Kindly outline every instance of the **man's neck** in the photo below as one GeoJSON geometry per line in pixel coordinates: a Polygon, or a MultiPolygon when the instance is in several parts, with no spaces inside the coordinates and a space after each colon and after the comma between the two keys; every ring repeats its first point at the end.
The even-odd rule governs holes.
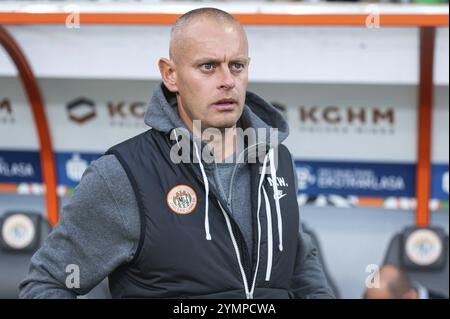
{"type": "Polygon", "coordinates": [[[209,144],[213,150],[216,163],[217,162],[223,162],[227,158],[231,156],[235,153],[236,149],[237,135],[236,136],[237,129],[236,131],[236,125],[232,127],[224,129],[220,129],[220,136],[214,136],[214,138],[209,144]]]}
{"type": "Polygon", "coordinates": [[[232,127],[228,128],[217,128],[213,130],[208,130],[205,135],[206,128],[200,127],[202,122],[192,121],[187,114],[183,112],[180,115],[180,110],[177,106],[177,111],[178,115],[182,121],[186,126],[193,134],[196,137],[207,143],[213,151],[215,162],[223,162],[227,158],[234,154],[236,150],[237,137],[236,134],[237,134],[236,125],[232,127]]]}
{"type": "Polygon", "coordinates": [[[193,124],[193,131],[194,136],[208,144],[208,146],[212,149],[214,157],[215,162],[223,162],[227,158],[231,156],[235,153],[236,149],[236,143],[237,139],[236,134],[236,126],[229,128],[200,128],[193,124]]]}

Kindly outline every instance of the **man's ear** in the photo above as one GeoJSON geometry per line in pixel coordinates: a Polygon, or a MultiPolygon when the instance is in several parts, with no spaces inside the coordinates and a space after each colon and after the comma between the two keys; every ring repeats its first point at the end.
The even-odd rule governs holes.
{"type": "Polygon", "coordinates": [[[168,90],[174,93],[178,92],[177,81],[176,73],[175,68],[173,61],[170,60],[165,58],[160,58],[158,64],[162,80],[164,84],[168,90]]]}

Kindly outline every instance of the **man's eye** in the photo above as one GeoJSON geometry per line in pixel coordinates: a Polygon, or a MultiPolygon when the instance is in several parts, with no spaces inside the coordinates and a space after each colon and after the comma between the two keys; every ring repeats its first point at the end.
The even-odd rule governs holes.
{"type": "Polygon", "coordinates": [[[240,63],[233,63],[232,66],[233,69],[239,71],[243,69],[244,68],[244,64],[240,63]]]}
{"type": "Polygon", "coordinates": [[[204,70],[209,71],[213,69],[214,67],[215,66],[211,63],[205,63],[201,65],[201,68],[204,70]]]}

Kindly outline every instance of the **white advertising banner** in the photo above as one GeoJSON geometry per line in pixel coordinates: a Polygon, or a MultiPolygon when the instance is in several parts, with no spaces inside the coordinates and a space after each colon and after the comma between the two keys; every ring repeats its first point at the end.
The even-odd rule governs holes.
{"type": "MultiPolygon", "coordinates": [[[[251,64],[250,80],[256,82],[281,83],[288,82],[324,84],[328,83],[345,84],[381,84],[416,85],[419,80],[419,29],[415,27],[385,27],[379,28],[312,26],[245,26],[248,35],[251,64]]],[[[160,57],[167,57],[170,32],[170,26],[143,26],[81,25],[79,29],[71,29],[57,25],[28,25],[26,26],[7,26],[8,30],[19,44],[26,55],[37,77],[42,78],[156,80],[160,78],[157,62],[160,57]]],[[[438,85],[449,85],[449,65],[448,28],[438,28],[436,40],[435,69],[434,83],[438,85]]],[[[4,51],[0,47],[0,77],[10,77],[16,75],[16,69],[4,51]]]]}
{"type": "MultiPolygon", "coordinates": [[[[382,198],[384,206],[394,208],[412,208],[414,201],[399,205],[398,199],[413,198],[415,190],[415,165],[417,158],[417,94],[415,86],[395,85],[349,85],[277,83],[250,83],[249,89],[262,96],[283,111],[290,127],[290,135],[285,142],[295,157],[299,180],[300,201],[307,202],[312,198],[321,202],[330,201],[320,196],[332,196],[341,205],[363,201],[365,197],[382,198]]],[[[49,79],[42,79],[39,83],[43,96],[58,168],[58,181],[60,185],[71,188],[79,182],[82,173],[89,163],[102,154],[110,147],[147,129],[143,121],[145,111],[157,81],[49,79]]],[[[41,183],[37,137],[30,109],[19,82],[11,78],[0,78],[0,183],[41,183]]],[[[433,120],[433,184],[432,197],[448,204],[448,86],[436,87],[433,120]]]]}

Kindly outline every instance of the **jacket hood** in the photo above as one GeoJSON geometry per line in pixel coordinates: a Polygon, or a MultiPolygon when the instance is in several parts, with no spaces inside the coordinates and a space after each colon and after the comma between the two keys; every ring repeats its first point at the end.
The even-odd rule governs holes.
{"type": "MultiPolygon", "coordinates": [[[[262,140],[272,148],[283,142],[289,134],[289,127],[281,112],[272,105],[256,94],[247,90],[243,112],[238,124],[244,130],[250,127],[256,129],[257,136],[261,132],[265,132],[265,137],[258,136],[257,141],[262,140]],[[277,135],[273,135],[272,129],[277,128],[277,135]],[[258,132],[258,129],[266,129],[258,132]]],[[[182,127],[188,129],[178,116],[176,98],[175,94],[167,90],[162,82],[156,87],[145,115],[145,123],[152,128],[165,133],[170,133],[173,129],[182,127]]]]}

